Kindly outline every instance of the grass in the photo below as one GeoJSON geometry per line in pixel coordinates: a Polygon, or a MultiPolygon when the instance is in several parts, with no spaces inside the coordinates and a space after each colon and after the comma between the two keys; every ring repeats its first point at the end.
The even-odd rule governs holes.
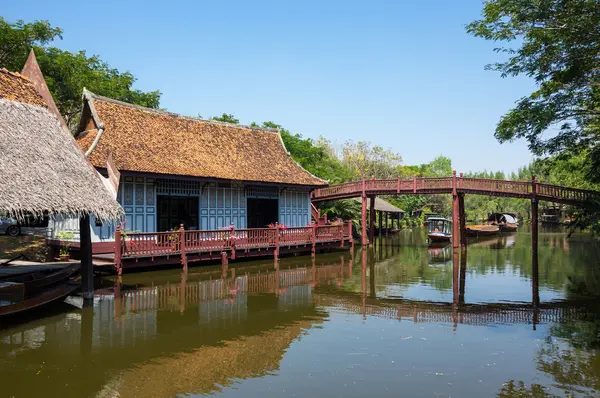
{"type": "Polygon", "coordinates": [[[46,261],[48,250],[48,246],[46,245],[44,237],[40,236],[30,235],[14,237],[6,236],[0,236],[0,259],[9,259],[14,258],[20,255],[24,255],[28,261],[35,261],[42,262],[46,261]]]}

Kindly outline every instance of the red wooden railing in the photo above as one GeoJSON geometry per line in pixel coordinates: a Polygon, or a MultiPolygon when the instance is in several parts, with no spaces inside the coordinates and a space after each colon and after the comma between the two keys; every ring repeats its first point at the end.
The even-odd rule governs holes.
{"type": "Polygon", "coordinates": [[[539,183],[535,179],[530,182],[474,178],[467,178],[460,176],[432,178],[414,177],[410,179],[365,180],[334,185],[314,190],[311,195],[312,202],[357,197],[364,195],[391,194],[425,194],[452,193],[456,185],[456,192],[513,197],[521,198],[525,197],[536,196],[541,200],[555,201],[560,203],[577,204],[592,200],[600,200],[600,192],[539,183]]]}
{"type": "Polygon", "coordinates": [[[186,255],[192,253],[215,252],[230,252],[235,253],[236,250],[259,249],[273,249],[277,254],[280,247],[288,247],[305,245],[314,247],[317,243],[339,242],[342,247],[345,241],[352,241],[352,222],[329,225],[313,225],[302,227],[282,227],[251,229],[238,229],[230,228],[218,230],[183,230],[168,232],[134,233],[123,233],[119,226],[115,234],[115,263],[117,270],[121,270],[123,259],[132,258],[178,255],[182,258],[182,264],[187,264],[186,255]]]}

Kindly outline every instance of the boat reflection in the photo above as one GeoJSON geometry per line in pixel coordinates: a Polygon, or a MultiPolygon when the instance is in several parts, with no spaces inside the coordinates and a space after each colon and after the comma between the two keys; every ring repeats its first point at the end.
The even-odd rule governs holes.
{"type": "Polygon", "coordinates": [[[478,238],[472,238],[468,241],[469,246],[480,247],[488,247],[492,249],[498,249],[509,248],[515,245],[516,239],[516,234],[502,234],[504,235],[490,236],[482,236],[478,238]]]}

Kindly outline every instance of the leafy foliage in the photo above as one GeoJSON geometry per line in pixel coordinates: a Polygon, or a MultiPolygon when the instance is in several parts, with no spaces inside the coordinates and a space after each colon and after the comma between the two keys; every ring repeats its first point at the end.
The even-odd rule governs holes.
{"type": "Polygon", "coordinates": [[[37,58],[49,88],[61,113],[68,125],[72,128],[76,127],[81,107],[81,97],[84,87],[97,94],[151,108],[159,108],[160,91],[144,92],[131,88],[136,80],[130,72],[121,72],[111,67],[97,56],[88,57],[84,51],[73,53],[50,47],[50,48],[37,48],[37,58]]]}
{"type": "Polygon", "coordinates": [[[32,23],[25,23],[21,21],[11,24],[0,18],[0,66],[13,71],[20,71],[26,61],[29,50],[33,48],[49,88],[58,107],[66,122],[72,129],[76,127],[82,103],[81,98],[84,86],[97,94],[151,108],[158,108],[161,94],[157,91],[145,92],[131,88],[137,79],[130,73],[118,71],[96,55],[90,56],[86,55],[85,51],[71,52],[48,46],[54,39],[62,38],[62,29],[52,27],[48,21],[36,21],[32,23]]]}
{"type": "Polygon", "coordinates": [[[12,24],[0,16],[0,66],[11,71],[20,71],[24,64],[31,48],[45,45],[51,42],[57,38],[62,39],[62,29],[52,26],[49,21],[35,21],[31,23],[26,23],[20,20],[12,24]]]}
{"type": "MultiPolygon", "coordinates": [[[[525,137],[534,155],[559,154],[565,156],[576,155],[583,149],[589,149],[589,159],[600,164],[599,128],[600,124],[600,74],[597,67],[600,56],[600,8],[596,0],[489,0],[484,5],[482,19],[473,22],[466,27],[469,34],[489,40],[513,44],[499,48],[495,50],[508,55],[507,61],[488,65],[489,69],[500,71],[503,77],[525,75],[534,78],[539,88],[527,97],[523,98],[501,120],[496,129],[496,137],[503,142],[525,137]],[[556,129],[549,139],[544,134],[551,128],[556,129]]],[[[597,167],[588,168],[590,178],[600,182],[600,173],[597,167]]]]}
{"type": "Polygon", "coordinates": [[[213,120],[218,121],[235,124],[239,124],[239,119],[235,118],[233,114],[230,114],[224,113],[220,116],[216,116],[211,118],[213,120]]]}

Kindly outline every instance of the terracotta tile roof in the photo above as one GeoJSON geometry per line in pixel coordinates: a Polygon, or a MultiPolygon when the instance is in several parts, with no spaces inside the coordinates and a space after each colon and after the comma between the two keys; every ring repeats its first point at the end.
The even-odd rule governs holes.
{"type": "MultiPolygon", "coordinates": [[[[105,128],[89,159],[95,167],[105,167],[108,155],[112,152],[115,165],[121,171],[128,171],[234,180],[314,186],[324,186],[326,182],[315,177],[294,162],[285,149],[279,133],[274,130],[265,130],[189,117],[141,107],[102,97],[86,92],[84,96],[89,107],[89,113],[96,122],[96,128],[105,128]]],[[[88,150],[99,133],[97,129],[90,129],[89,123],[80,130],[90,130],[79,135],[77,140],[84,151],[88,150]]],[[[82,127],[88,121],[82,120],[82,127]]]]}
{"type": "Polygon", "coordinates": [[[3,68],[0,68],[0,97],[7,100],[16,101],[32,105],[47,107],[47,105],[37,91],[31,81],[24,76],[18,73],[11,72],[3,68]]]}

